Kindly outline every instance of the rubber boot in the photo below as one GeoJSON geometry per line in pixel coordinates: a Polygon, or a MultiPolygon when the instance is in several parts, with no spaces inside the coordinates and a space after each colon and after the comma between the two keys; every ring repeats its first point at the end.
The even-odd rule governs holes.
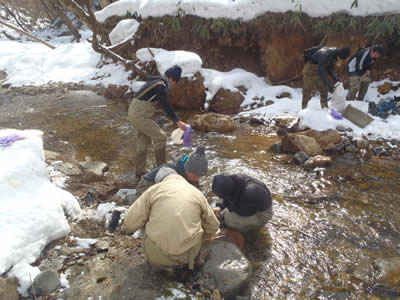
{"type": "Polygon", "coordinates": [[[156,166],[157,167],[165,163],[166,163],[166,148],[162,148],[160,149],[155,149],[156,166]]]}
{"type": "Polygon", "coordinates": [[[147,153],[145,152],[138,152],[140,153],[136,153],[136,177],[139,178],[145,174],[146,162],[147,157],[147,153]]]}

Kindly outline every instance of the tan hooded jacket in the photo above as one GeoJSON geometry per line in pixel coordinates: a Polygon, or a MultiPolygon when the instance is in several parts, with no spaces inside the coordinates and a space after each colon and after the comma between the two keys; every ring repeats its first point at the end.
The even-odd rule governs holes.
{"type": "Polygon", "coordinates": [[[127,233],[131,234],[144,226],[147,237],[157,245],[162,250],[171,255],[179,255],[185,252],[205,239],[215,234],[219,227],[219,223],[212,209],[203,195],[200,191],[189,183],[180,175],[173,174],[168,176],[161,182],[151,187],[142,194],[129,209],[124,220],[124,227],[127,233]]]}

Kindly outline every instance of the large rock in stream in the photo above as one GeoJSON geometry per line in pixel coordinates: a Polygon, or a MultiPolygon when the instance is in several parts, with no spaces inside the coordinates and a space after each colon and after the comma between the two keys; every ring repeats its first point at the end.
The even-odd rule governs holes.
{"type": "Polygon", "coordinates": [[[201,256],[207,253],[204,264],[201,267],[198,276],[199,282],[200,282],[209,287],[214,287],[218,289],[221,295],[224,299],[234,296],[247,284],[252,272],[252,265],[239,248],[239,247],[230,242],[221,240],[213,240],[203,247],[201,256]]]}

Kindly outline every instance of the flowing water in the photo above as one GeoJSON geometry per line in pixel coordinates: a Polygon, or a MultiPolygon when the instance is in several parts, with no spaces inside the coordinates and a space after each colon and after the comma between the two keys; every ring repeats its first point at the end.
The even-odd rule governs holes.
{"type": "MultiPolygon", "coordinates": [[[[264,230],[246,236],[246,254],[253,263],[255,272],[245,293],[254,299],[370,299],[373,295],[382,298],[399,297],[400,270],[383,277],[375,262],[380,259],[400,258],[400,188],[399,184],[400,162],[374,158],[363,164],[354,159],[337,159],[331,168],[307,172],[290,162],[290,157],[269,152],[268,148],[280,138],[273,135],[269,136],[259,134],[251,127],[244,125],[232,134],[225,135],[195,132],[193,136],[194,143],[206,145],[209,162],[209,176],[201,182],[203,192],[209,197],[213,197],[210,188],[212,175],[223,173],[227,174],[244,173],[262,180],[267,184],[273,194],[274,204],[274,217],[264,230]]],[[[6,93],[0,93],[0,127],[24,129],[41,129],[44,133],[44,146],[50,150],[68,151],[74,161],[83,161],[86,156],[108,163],[111,167],[106,177],[116,181],[134,170],[135,138],[132,127],[127,120],[127,104],[122,101],[104,99],[89,91],[74,91],[62,96],[47,95],[35,96],[11,96],[6,93]]],[[[170,161],[191,150],[180,146],[168,144],[170,161]]],[[[167,130],[169,134],[174,129],[171,125],[167,130]]]]}

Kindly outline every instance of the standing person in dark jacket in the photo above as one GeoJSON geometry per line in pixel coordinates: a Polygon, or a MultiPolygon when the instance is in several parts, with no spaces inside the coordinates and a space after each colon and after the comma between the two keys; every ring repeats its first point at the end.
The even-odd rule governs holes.
{"type": "Polygon", "coordinates": [[[353,57],[350,60],[348,64],[348,72],[350,81],[349,92],[347,96],[347,100],[355,100],[357,92],[358,94],[357,100],[363,101],[368,89],[369,85],[371,81],[370,76],[372,66],[376,59],[384,55],[384,48],[381,46],[374,46],[369,48],[363,48],[357,51],[353,57]]]}
{"type": "Polygon", "coordinates": [[[217,175],[213,177],[212,190],[215,195],[222,199],[222,202],[217,203],[217,207],[213,210],[217,216],[223,215],[224,224],[228,227],[235,228],[243,232],[261,227],[269,221],[272,217],[272,199],[270,191],[264,183],[255,178],[245,175],[238,174],[234,175],[217,175]]]}
{"type": "Polygon", "coordinates": [[[205,148],[203,145],[199,145],[196,149],[196,151],[190,155],[186,155],[181,157],[174,163],[165,163],[146,174],[143,177],[139,182],[136,187],[136,195],[139,196],[146,190],[153,185],[160,182],[164,177],[170,174],[176,174],[180,175],[193,185],[197,187],[199,183],[200,177],[206,175],[208,170],[208,161],[205,152],[205,148]]]}
{"type": "Polygon", "coordinates": [[[176,65],[167,70],[164,77],[155,78],[147,82],[136,94],[129,107],[128,116],[136,130],[137,137],[136,158],[136,177],[135,181],[138,182],[145,172],[148,147],[149,148],[153,142],[155,155],[157,167],[166,162],[166,134],[156,123],[153,118],[156,108],[156,102],[160,103],[163,109],[169,118],[175,122],[177,126],[183,130],[186,130],[186,124],[178,118],[168,101],[168,87],[175,86],[181,77],[182,69],[176,65]]]}
{"type": "Polygon", "coordinates": [[[350,48],[334,48],[322,47],[311,55],[305,62],[303,70],[303,82],[304,80],[302,103],[302,109],[306,109],[309,101],[311,98],[313,89],[317,89],[320,93],[320,98],[321,108],[328,108],[327,97],[328,99],[328,91],[333,93],[334,89],[334,84],[339,81],[334,70],[335,65],[338,59],[346,60],[350,53],[350,48]],[[330,81],[328,77],[330,77],[332,81],[330,81]]]}

